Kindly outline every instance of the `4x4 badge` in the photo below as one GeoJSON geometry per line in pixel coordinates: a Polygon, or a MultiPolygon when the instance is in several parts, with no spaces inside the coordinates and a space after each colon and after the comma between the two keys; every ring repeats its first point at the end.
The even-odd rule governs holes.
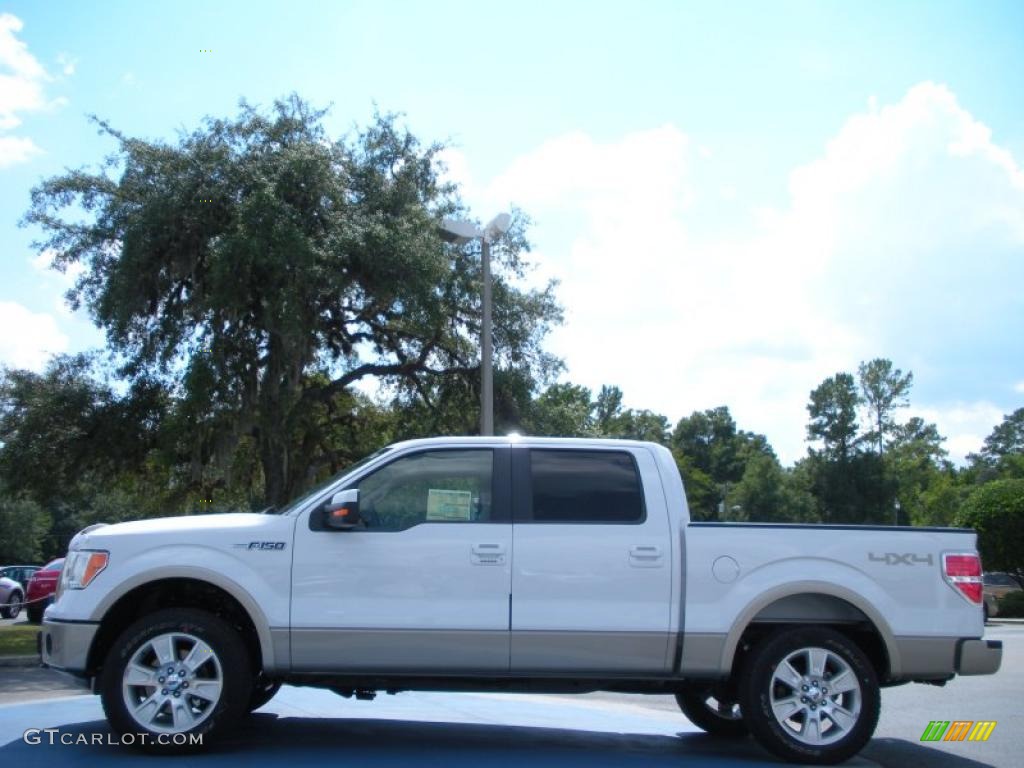
{"type": "Polygon", "coordinates": [[[918,564],[933,565],[933,559],[931,554],[924,555],[920,555],[912,553],[887,553],[883,554],[869,553],[869,560],[875,562],[882,562],[888,565],[908,565],[912,566],[918,564]]]}

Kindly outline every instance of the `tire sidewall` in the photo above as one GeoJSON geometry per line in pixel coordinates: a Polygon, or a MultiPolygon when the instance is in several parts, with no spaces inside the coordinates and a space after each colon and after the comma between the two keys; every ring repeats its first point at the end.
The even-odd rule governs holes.
{"type": "Polygon", "coordinates": [[[875,671],[867,657],[853,641],[838,631],[824,628],[781,630],[764,640],[747,658],[740,687],[740,702],[747,727],[762,746],[786,760],[803,763],[832,764],[846,760],[861,750],[870,739],[876,727],[880,708],[880,691],[875,671]],[[817,746],[806,745],[792,737],[775,718],[770,701],[770,687],[775,667],[793,651],[807,647],[821,647],[839,655],[849,666],[858,679],[861,695],[861,711],[857,722],[847,735],[835,743],[817,746]]]}
{"type": "Polygon", "coordinates": [[[24,600],[20,593],[15,591],[9,597],[7,602],[1,606],[0,614],[3,618],[14,619],[20,614],[24,604],[24,600]]]}
{"type": "Polygon", "coordinates": [[[253,688],[247,707],[247,711],[251,713],[268,703],[277,694],[282,684],[278,681],[269,681],[263,680],[256,683],[253,688]]]}
{"type": "Polygon", "coordinates": [[[711,736],[724,739],[738,739],[743,738],[747,735],[748,730],[743,719],[736,720],[723,718],[710,710],[706,704],[706,698],[712,694],[711,685],[694,684],[687,686],[675,694],[676,701],[684,715],[696,726],[711,736]]]}
{"type": "Polygon", "coordinates": [[[132,746],[146,751],[165,753],[194,751],[208,745],[209,739],[230,729],[245,712],[252,690],[252,674],[249,667],[248,653],[241,638],[233,628],[214,614],[194,609],[166,609],[149,614],[128,627],[114,643],[107,655],[100,676],[100,692],[104,710],[111,725],[118,734],[150,734],[145,742],[137,737],[132,746]],[[197,726],[181,733],[203,735],[202,744],[159,744],[157,739],[163,732],[151,731],[137,722],[127,710],[122,690],[124,668],[141,645],[153,637],[169,632],[183,632],[199,638],[209,645],[217,655],[223,676],[222,694],[212,714],[197,726]]]}

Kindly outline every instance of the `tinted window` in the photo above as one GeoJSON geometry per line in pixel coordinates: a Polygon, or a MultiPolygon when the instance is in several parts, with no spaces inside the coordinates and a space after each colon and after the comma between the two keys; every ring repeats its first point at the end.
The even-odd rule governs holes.
{"type": "Polygon", "coordinates": [[[468,450],[430,451],[398,459],[358,482],[359,511],[369,530],[388,531],[403,530],[424,522],[474,522],[490,520],[492,511],[493,450],[468,450]]]}
{"type": "Polygon", "coordinates": [[[644,510],[638,474],[632,457],[628,453],[604,451],[530,450],[532,492],[532,519],[537,522],[606,523],[634,523],[643,520],[644,510]]]}
{"type": "Polygon", "coordinates": [[[64,561],[63,557],[52,561],[45,565],[42,570],[45,571],[60,571],[62,567],[64,561]]]}

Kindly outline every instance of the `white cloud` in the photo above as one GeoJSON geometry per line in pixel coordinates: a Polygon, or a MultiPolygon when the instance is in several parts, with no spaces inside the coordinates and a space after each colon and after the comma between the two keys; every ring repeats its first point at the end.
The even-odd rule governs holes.
{"type": "Polygon", "coordinates": [[[45,250],[28,260],[31,266],[41,276],[41,289],[48,293],[57,292],[52,301],[52,305],[58,316],[67,320],[74,318],[76,313],[69,307],[64,295],[74,284],[85,268],[81,262],[72,263],[60,271],[51,267],[53,260],[54,252],[50,250],[45,250]]]}
{"type": "Polygon", "coordinates": [[[78,59],[72,57],[66,53],[60,53],[57,57],[56,61],[62,72],[66,76],[71,76],[75,74],[77,66],[78,59]]]}
{"type": "Polygon", "coordinates": [[[23,137],[14,137],[0,136],[0,169],[27,161],[43,151],[30,139],[23,137]]]}
{"type": "MultiPolygon", "coordinates": [[[[9,131],[21,125],[20,114],[58,107],[66,103],[64,99],[48,101],[45,94],[45,84],[52,79],[41,64],[29,51],[25,43],[18,39],[17,34],[22,30],[23,24],[20,19],[9,13],[1,13],[0,18],[0,130],[9,131]]],[[[19,163],[26,162],[41,151],[29,137],[0,136],[0,169],[19,163]]]]}
{"type": "Polygon", "coordinates": [[[68,338],[60,330],[54,317],[48,314],[32,312],[22,305],[14,302],[0,301],[0,327],[9,330],[0,336],[0,363],[11,367],[41,370],[51,354],[63,352],[68,348],[68,338]],[[9,332],[14,328],[17,332],[9,332]]]}
{"type": "Polygon", "coordinates": [[[854,371],[859,361],[883,355],[916,374],[918,385],[945,401],[979,403],[964,420],[950,416],[948,408],[934,408],[954,457],[976,449],[993,424],[984,389],[996,368],[1004,378],[1023,342],[1007,332],[1006,318],[1019,316],[1018,286],[1024,283],[1024,175],[1009,152],[993,143],[989,129],[962,108],[947,87],[922,82],[892,106],[870,102],[866,112],[851,116],[816,159],[790,173],[788,202],[782,208],[751,210],[753,225],[734,220],[714,234],[694,235],[703,200],[718,200],[723,178],[709,184],[692,169],[701,149],[674,125],[630,134],[604,144],[579,131],[552,139],[515,161],[476,197],[489,210],[515,202],[535,217],[536,255],[563,283],[559,293],[567,311],[567,325],[553,333],[552,348],[568,362],[569,378],[592,387],[611,382],[622,387],[629,405],[659,410],[674,420],[691,411],[728,403],[741,426],[766,433],[786,462],[803,455],[808,392],[837,370],[854,371]]]}
{"type": "Polygon", "coordinates": [[[69,264],[61,271],[52,267],[55,252],[47,248],[28,260],[34,270],[49,278],[56,280],[68,287],[70,287],[85,268],[81,261],[76,261],[69,264]]]}
{"type": "Polygon", "coordinates": [[[1018,393],[1024,394],[1024,380],[1023,380],[1016,383],[1014,387],[1014,391],[1018,393]]]}
{"type": "Polygon", "coordinates": [[[4,71],[0,73],[0,129],[10,129],[20,124],[20,119],[16,116],[18,112],[42,109],[46,103],[43,86],[49,77],[40,63],[30,54],[26,45],[15,36],[23,27],[21,20],[9,13],[2,13],[0,17],[0,66],[4,71]]]}
{"type": "Polygon", "coordinates": [[[926,421],[935,423],[940,431],[947,439],[944,445],[949,454],[949,458],[955,462],[962,463],[968,454],[979,452],[985,439],[1003,419],[1004,410],[987,401],[977,402],[955,402],[930,408],[909,408],[909,415],[918,416],[926,421]]]}
{"type": "Polygon", "coordinates": [[[458,185],[466,199],[472,199],[478,192],[469,169],[468,160],[462,151],[453,147],[445,147],[436,157],[441,177],[445,181],[454,183],[458,185]]]}
{"type": "Polygon", "coordinates": [[[28,260],[34,270],[45,273],[50,270],[53,258],[53,252],[50,250],[44,250],[28,260]]]}

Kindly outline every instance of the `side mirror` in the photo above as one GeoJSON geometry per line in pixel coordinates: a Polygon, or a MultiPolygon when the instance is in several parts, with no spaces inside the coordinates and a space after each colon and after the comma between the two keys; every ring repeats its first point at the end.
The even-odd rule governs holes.
{"type": "Polygon", "coordinates": [[[358,490],[350,489],[337,492],[324,506],[324,524],[327,529],[343,531],[366,527],[364,521],[360,518],[358,508],[358,490]]]}

